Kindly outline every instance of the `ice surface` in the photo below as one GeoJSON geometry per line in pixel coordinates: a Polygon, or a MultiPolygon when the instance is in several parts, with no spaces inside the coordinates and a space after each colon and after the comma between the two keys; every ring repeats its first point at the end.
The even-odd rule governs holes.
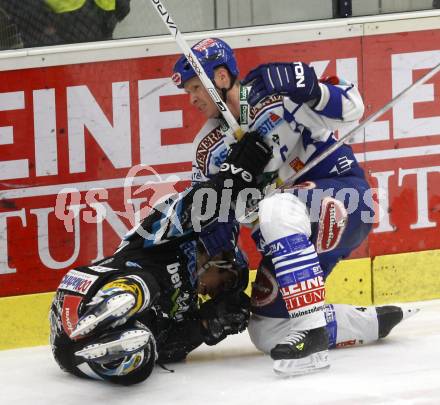
{"type": "Polygon", "coordinates": [[[331,368],[324,372],[285,379],[278,377],[273,373],[271,359],[254,350],[247,333],[232,337],[214,347],[203,346],[190,355],[186,363],[169,365],[175,372],[171,373],[156,367],[151,377],[143,383],[129,387],[114,386],[107,383],[77,379],[61,371],[51,357],[50,349],[46,346],[0,352],[0,405],[13,405],[111,405],[115,404],[134,405],[179,405],[250,404],[255,405],[308,404],[342,405],[375,404],[440,404],[440,300],[419,303],[422,311],[396,327],[387,338],[374,345],[331,350],[331,368]]]}

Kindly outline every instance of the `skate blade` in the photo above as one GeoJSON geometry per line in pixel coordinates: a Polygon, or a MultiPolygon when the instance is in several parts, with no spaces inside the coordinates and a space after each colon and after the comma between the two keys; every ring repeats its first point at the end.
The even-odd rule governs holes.
{"type": "Polygon", "coordinates": [[[70,335],[70,338],[74,338],[88,334],[96,328],[103,321],[110,317],[120,318],[127,314],[135,305],[136,301],[135,297],[131,294],[124,293],[126,294],[120,294],[110,298],[105,302],[106,308],[101,314],[97,315],[91,314],[80,320],[70,335]]]}
{"type": "Polygon", "coordinates": [[[93,344],[85,347],[81,350],[75,352],[75,356],[82,357],[87,360],[99,360],[109,355],[115,356],[119,355],[124,356],[128,355],[146,346],[150,338],[150,334],[147,330],[129,330],[121,334],[119,338],[109,342],[93,344]]]}
{"type": "Polygon", "coordinates": [[[301,375],[310,373],[322,370],[330,367],[328,356],[328,349],[323,351],[319,352],[311,354],[311,355],[301,359],[289,359],[275,360],[273,368],[274,372],[278,375],[287,377],[301,375]]]}

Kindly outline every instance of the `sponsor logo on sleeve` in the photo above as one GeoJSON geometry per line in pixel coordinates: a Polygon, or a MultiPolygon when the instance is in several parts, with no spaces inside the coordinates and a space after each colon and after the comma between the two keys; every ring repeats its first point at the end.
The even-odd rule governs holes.
{"type": "Polygon", "coordinates": [[[63,302],[62,315],[62,319],[63,329],[69,337],[76,326],[78,322],[79,317],[78,313],[79,311],[79,307],[82,301],[82,297],[65,294],[63,302]]]}
{"type": "Polygon", "coordinates": [[[262,101],[250,109],[249,116],[250,120],[255,120],[255,119],[259,114],[260,113],[265,110],[270,106],[271,108],[274,104],[278,104],[283,102],[283,97],[279,95],[271,95],[262,100],[262,101]]]}
{"type": "Polygon", "coordinates": [[[206,135],[200,142],[197,147],[196,154],[196,161],[199,168],[203,173],[207,173],[207,167],[208,157],[212,151],[213,147],[221,141],[223,137],[223,135],[220,128],[216,128],[206,135]]]}
{"type": "Polygon", "coordinates": [[[88,274],[75,270],[70,270],[63,278],[59,286],[59,289],[65,290],[77,293],[82,295],[86,295],[90,288],[98,278],[98,276],[88,274]]]}

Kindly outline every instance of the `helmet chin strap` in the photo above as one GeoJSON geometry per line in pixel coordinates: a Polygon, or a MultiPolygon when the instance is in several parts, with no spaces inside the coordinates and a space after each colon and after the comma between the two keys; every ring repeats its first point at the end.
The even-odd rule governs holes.
{"type": "MultiPolygon", "coordinates": [[[[225,88],[219,88],[216,83],[214,78],[213,81],[212,81],[217,90],[220,92],[220,96],[223,102],[226,103],[227,103],[227,97],[228,93],[233,87],[236,81],[236,76],[231,76],[230,84],[229,87],[225,88]]],[[[220,112],[219,117],[221,117],[221,113],[220,112]]]]}
{"type": "Polygon", "coordinates": [[[226,104],[227,100],[227,94],[230,89],[231,88],[227,89],[226,88],[222,88],[220,89],[221,93],[221,97],[222,99],[226,104]]]}

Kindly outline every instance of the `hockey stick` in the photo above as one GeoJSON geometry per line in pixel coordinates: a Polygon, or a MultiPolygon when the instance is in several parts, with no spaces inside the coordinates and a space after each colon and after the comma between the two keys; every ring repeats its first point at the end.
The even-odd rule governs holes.
{"type": "MultiPolygon", "coordinates": [[[[360,123],[360,124],[343,136],[335,143],[326,150],[306,164],[305,166],[292,176],[286,179],[282,184],[278,184],[276,188],[269,191],[264,197],[268,197],[276,193],[284,192],[284,189],[293,186],[298,179],[305,174],[340,147],[341,145],[367,126],[370,123],[374,121],[391,108],[407,95],[410,91],[428,80],[440,71],[440,62],[431,70],[398,94],[389,102],[381,108],[360,123]]],[[[243,216],[239,218],[239,222],[253,222],[252,216],[258,211],[258,206],[254,206],[247,211],[243,216]]]]}
{"type": "Polygon", "coordinates": [[[211,97],[214,102],[216,103],[217,107],[232,130],[236,139],[240,140],[243,135],[242,131],[236,120],[225,103],[221,98],[211,80],[210,80],[202,66],[184,38],[168,11],[160,0],[151,0],[152,3],[157,12],[182,51],[211,97]]]}

